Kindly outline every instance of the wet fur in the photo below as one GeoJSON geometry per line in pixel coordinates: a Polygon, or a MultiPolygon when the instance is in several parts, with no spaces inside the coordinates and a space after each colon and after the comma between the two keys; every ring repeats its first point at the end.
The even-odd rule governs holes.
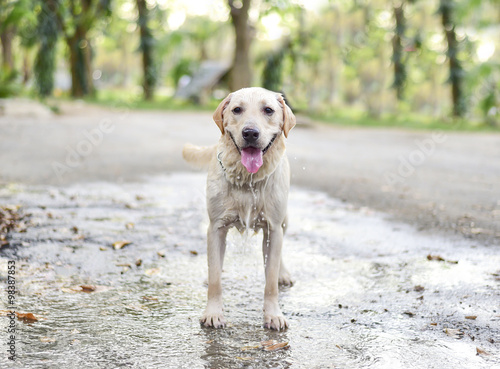
{"type": "Polygon", "coordinates": [[[264,235],[262,248],[265,262],[264,326],[276,330],[286,329],[288,325],[280,309],[278,302],[278,284],[292,285],[290,275],[281,261],[281,251],[287,219],[287,203],[290,173],[288,160],[285,154],[285,140],[295,123],[295,116],[279,94],[259,88],[247,88],[232,93],[221,102],[213,117],[221,132],[219,143],[215,146],[205,148],[189,145],[184,146],[183,155],[185,160],[199,167],[208,167],[207,190],[207,206],[210,222],[207,233],[207,251],[209,272],[208,285],[208,300],[206,310],[200,321],[204,326],[219,328],[225,325],[223,314],[221,275],[228,229],[235,227],[242,232],[246,229],[262,230],[264,235]],[[249,173],[241,162],[240,150],[246,145],[241,132],[246,126],[258,129],[260,133],[258,147],[263,150],[276,135],[275,140],[263,156],[263,164],[255,174],[249,173]],[[265,114],[264,107],[270,107],[275,111],[272,115],[265,114]],[[243,114],[237,114],[233,112],[235,107],[243,107],[243,114]]]}

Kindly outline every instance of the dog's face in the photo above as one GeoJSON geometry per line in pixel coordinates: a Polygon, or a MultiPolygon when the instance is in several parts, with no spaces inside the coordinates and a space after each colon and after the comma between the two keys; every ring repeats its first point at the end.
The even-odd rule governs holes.
{"type": "Polygon", "coordinates": [[[241,162],[250,173],[256,173],[263,164],[264,156],[272,147],[275,140],[283,133],[286,137],[295,124],[295,117],[290,109],[285,103],[281,94],[269,91],[262,88],[245,88],[232,93],[222,101],[213,116],[214,120],[221,130],[222,134],[230,137],[241,156],[241,162]]]}

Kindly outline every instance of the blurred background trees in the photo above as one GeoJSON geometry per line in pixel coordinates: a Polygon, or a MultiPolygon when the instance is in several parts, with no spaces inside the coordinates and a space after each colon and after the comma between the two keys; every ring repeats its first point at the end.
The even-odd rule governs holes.
{"type": "MultiPolygon", "coordinates": [[[[231,90],[256,85],[284,92],[295,109],[320,117],[347,119],[363,116],[375,118],[392,117],[426,120],[431,119],[464,118],[475,124],[500,125],[500,0],[342,0],[216,0],[212,1],[186,0],[0,0],[0,38],[1,42],[0,97],[21,94],[32,94],[45,97],[66,95],[79,98],[91,96],[98,100],[106,96],[116,99],[133,97],[166,102],[177,96],[190,96],[197,91],[218,100],[231,90]],[[190,86],[190,94],[178,93],[190,86]]],[[[206,102],[208,99],[192,98],[191,101],[206,102]]]]}

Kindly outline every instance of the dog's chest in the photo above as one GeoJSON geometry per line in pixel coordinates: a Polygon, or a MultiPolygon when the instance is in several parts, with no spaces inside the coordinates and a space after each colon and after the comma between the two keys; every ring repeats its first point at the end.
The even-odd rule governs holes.
{"type": "Polygon", "coordinates": [[[262,186],[253,186],[235,188],[231,189],[230,196],[231,201],[226,213],[230,219],[230,223],[241,231],[248,229],[258,230],[268,225],[268,217],[265,198],[268,196],[262,186]]]}

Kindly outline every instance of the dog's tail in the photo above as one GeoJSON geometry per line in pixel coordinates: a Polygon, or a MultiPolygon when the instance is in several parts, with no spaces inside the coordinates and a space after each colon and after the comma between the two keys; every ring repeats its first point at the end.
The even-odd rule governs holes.
{"type": "Polygon", "coordinates": [[[197,146],[190,144],[186,144],[184,147],[182,152],[184,160],[196,167],[202,169],[208,168],[209,164],[212,159],[216,154],[216,145],[208,147],[203,147],[197,146]]]}

